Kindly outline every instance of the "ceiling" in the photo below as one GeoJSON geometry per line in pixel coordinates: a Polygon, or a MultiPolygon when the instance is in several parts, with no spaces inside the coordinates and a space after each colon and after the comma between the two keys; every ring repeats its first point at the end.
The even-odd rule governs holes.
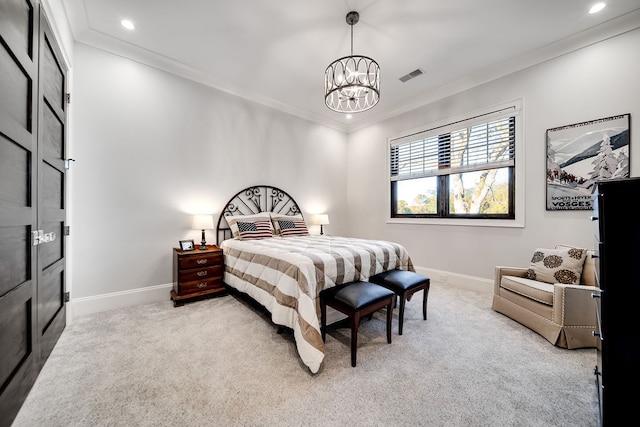
{"type": "Polygon", "coordinates": [[[62,0],[76,41],[106,50],[321,124],[348,132],[393,116],[416,107],[640,26],[640,0],[607,0],[607,7],[596,15],[587,12],[595,0],[454,0],[438,1],[416,0],[126,0],[62,0]],[[351,9],[360,13],[360,22],[353,27],[353,54],[373,57],[380,64],[381,94],[378,105],[349,119],[324,105],[324,72],[329,63],[350,53],[350,28],[344,18],[351,9]],[[424,71],[423,75],[403,83],[398,79],[418,68],[424,71]],[[132,20],[137,28],[127,31],[119,22],[124,18],[132,20]]]}

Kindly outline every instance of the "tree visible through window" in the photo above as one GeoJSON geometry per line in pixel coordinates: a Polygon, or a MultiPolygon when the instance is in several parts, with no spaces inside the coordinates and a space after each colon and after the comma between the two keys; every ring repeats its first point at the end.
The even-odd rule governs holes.
{"type": "Polygon", "coordinates": [[[513,219],[515,215],[515,161],[516,121],[518,116],[514,106],[502,110],[481,115],[454,123],[394,139],[390,143],[391,217],[443,217],[513,219]]]}

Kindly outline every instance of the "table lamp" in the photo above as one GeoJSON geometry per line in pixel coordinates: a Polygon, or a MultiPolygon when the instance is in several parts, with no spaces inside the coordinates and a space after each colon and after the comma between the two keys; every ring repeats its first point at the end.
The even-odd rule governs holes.
{"type": "Polygon", "coordinates": [[[208,229],[210,230],[214,228],[213,223],[213,215],[195,215],[193,219],[193,223],[192,228],[195,229],[200,229],[202,232],[202,239],[200,249],[202,250],[207,249],[205,235],[205,230],[208,229]]]}
{"type": "Polygon", "coordinates": [[[323,225],[328,225],[330,224],[328,216],[328,214],[317,214],[312,217],[312,222],[315,224],[319,224],[320,226],[320,235],[323,235],[323,225]]]}

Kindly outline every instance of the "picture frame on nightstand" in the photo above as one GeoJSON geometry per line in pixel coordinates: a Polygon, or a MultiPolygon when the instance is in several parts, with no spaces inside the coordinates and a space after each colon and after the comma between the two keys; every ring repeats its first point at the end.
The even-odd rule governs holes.
{"type": "Polygon", "coordinates": [[[190,251],[195,250],[195,247],[194,240],[180,240],[179,243],[180,249],[183,251],[190,251]]]}

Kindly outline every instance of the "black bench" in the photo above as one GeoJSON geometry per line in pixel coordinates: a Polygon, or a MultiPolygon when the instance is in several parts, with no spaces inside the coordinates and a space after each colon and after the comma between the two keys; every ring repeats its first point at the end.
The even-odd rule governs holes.
{"type": "Polygon", "coordinates": [[[399,335],[403,334],[403,322],[405,305],[406,301],[410,300],[412,295],[420,290],[424,290],[423,299],[423,319],[427,320],[427,302],[430,285],[430,278],[414,272],[403,270],[391,270],[370,277],[369,281],[389,289],[395,293],[400,300],[399,317],[399,335]]]}
{"type": "Polygon", "coordinates": [[[321,320],[321,326],[322,340],[326,341],[326,307],[329,306],[348,316],[350,320],[351,330],[351,366],[356,367],[357,336],[360,320],[363,316],[371,315],[376,311],[387,306],[387,342],[391,343],[392,316],[395,299],[394,292],[370,282],[356,281],[326,289],[320,292],[321,320]]]}

